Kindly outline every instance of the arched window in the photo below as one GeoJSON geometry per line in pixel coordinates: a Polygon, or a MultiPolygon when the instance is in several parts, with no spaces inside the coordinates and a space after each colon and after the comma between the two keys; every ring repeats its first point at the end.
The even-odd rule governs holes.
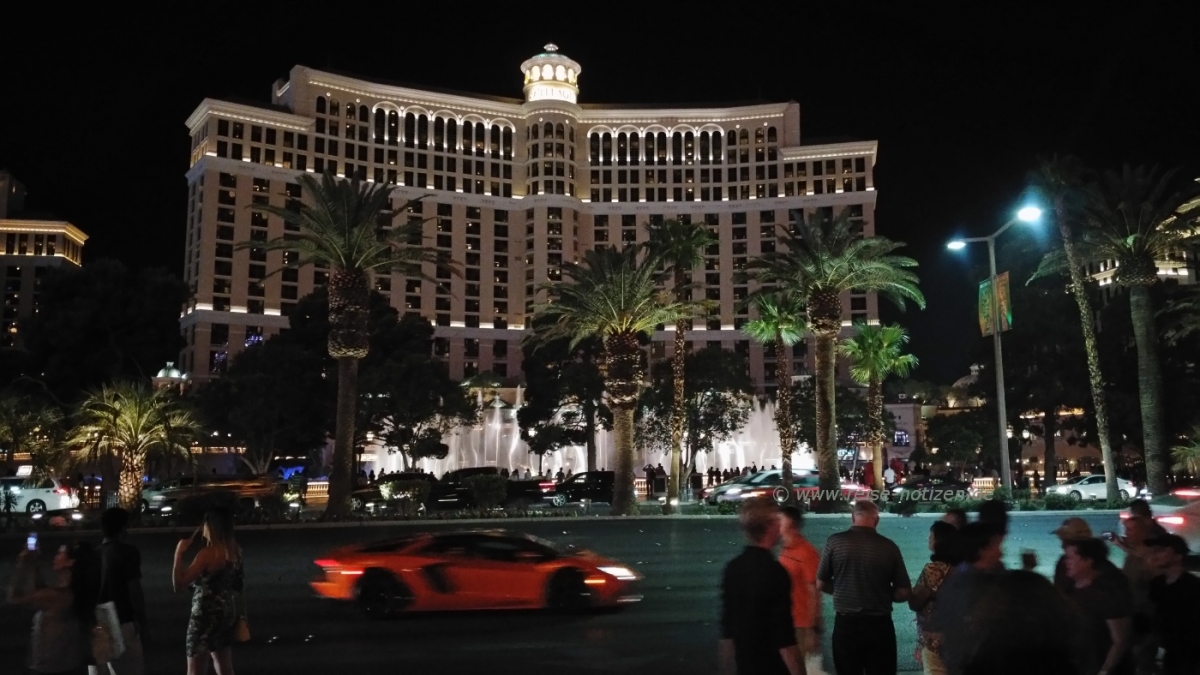
{"type": "Polygon", "coordinates": [[[412,113],[406,113],[404,123],[403,140],[405,147],[414,147],[414,143],[416,138],[416,116],[412,113]]]}
{"type": "Polygon", "coordinates": [[[776,127],[772,126],[767,129],[767,143],[776,143],[778,139],[777,138],[777,131],[776,127]]]}
{"type": "Polygon", "coordinates": [[[374,116],[373,130],[374,132],[374,142],[382,144],[386,142],[386,112],[381,109],[376,109],[374,116]]]}
{"type": "Polygon", "coordinates": [[[533,140],[538,140],[539,138],[540,126],[536,124],[528,127],[527,137],[533,140]]]}
{"type": "Polygon", "coordinates": [[[712,135],[712,157],[715,163],[721,162],[722,156],[722,134],[718,132],[713,134],[712,135]]]}
{"type": "Polygon", "coordinates": [[[465,121],[462,124],[462,148],[463,154],[470,154],[472,149],[472,145],[474,141],[474,123],[465,121]]]}
{"type": "Polygon", "coordinates": [[[429,128],[429,118],[425,115],[419,115],[417,118],[417,135],[418,147],[425,150],[428,146],[429,128]]]}
{"type": "Polygon", "coordinates": [[[341,112],[339,103],[337,99],[330,99],[329,115],[335,117],[339,116],[341,112]]]}
{"type": "Polygon", "coordinates": [[[695,158],[695,136],[693,132],[689,131],[684,134],[684,152],[683,156],[686,163],[691,164],[695,158]]]}
{"type": "Polygon", "coordinates": [[[347,104],[346,109],[346,117],[348,120],[357,121],[357,111],[356,107],[352,104],[347,104]]]}
{"type": "Polygon", "coordinates": [[[708,163],[711,157],[710,132],[700,132],[699,151],[699,159],[700,163],[708,163]]]}
{"type": "Polygon", "coordinates": [[[755,143],[760,144],[764,142],[765,138],[765,132],[764,128],[756,128],[755,137],[755,143]]]}
{"type": "Polygon", "coordinates": [[[448,119],[446,122],[446,145],[447,151],[457,151],[458,136],[457,121],[453,119],[448,119]]]}
{"type": "Polygon", "coordinates": [[[737,144],[737,132],[734,130],[729,130],[727,133],[727,146],[733,146],[737,144]]]}
{"type": "Polygon", "coordinates": [[[555,69],[555,76],[557,80],[562,81],[566,81],[567,77],[566,74],[566,70],[564,66],[558,65],[555,69]]]}
{"type": "Polygon", "coordinates": [[[589,142],[590,150],[589,159],[589,163],[593,165],[598,165],[600,161],[600,135],[594,133],[590,135],[589,142]]]}
{"type": "Polygon", "coordinates": [[[573,144],[575,141],[575,135],[574,131],[573,126],[569,125],[567,126],[569,141],[573,144]]]}
{"type": "Polygon", "coordinates": [[[565,131],[563,123],[558,123],[555,127],[555,139],[565,139],[565,131]]]}
{"type": "Polygon", "coordinates": [[[640,164],[641,152],[640,134],[636,133],[632,133],[630,136],[630,143],[629,152],[630,164],[636,166],[640,164]]]}
{"type": "Polygon", "coordinates": [[[624,166],[627,164],[628,150],[628,134],[623,132],[617,135],[617,153],[616,157],[618,166],[624,166]]]}
{"type": "Polygon", "coordinates": [[[363,122],[366,122],[369,118],[369,114],[367,106],[363,105],[359,105],[359,110],[358,119],[363,122]]]}
{"type": "Polygon", "coordinates": [[[541,74],[543,80],[553,80],[553,69],[550,64],[546,64],[542,66],[541,74]]]}
{"type": "Polygon", "coordinates": [[[445,150],[445,123],[444,119],[439,117],[434,119],[434,127],[433,131],[434,137],[434,148],[437,150],[445,150]]]}
{"type": "Polygon", "coordinates": [[[549,139],[554,138],[554,125],[550,122],[545,122],[543,129],[543,134],[544,138],[549,139]]]}
{"type": "Polygon", "coordinates": [[[656,146],[657,164],[667,164],[667,136],[666,132],[658,132],[656,135],[656,146]]]}
{"type": "Polygon", "coordinates": [[[490,154],[493,159],[499,159],[501,156],[501,129],[499,125],[493,124],[490,130],[490,154]]]}
{"type": "Polygon", "coordinates": [[[601,139],[601,161],[603,165],[611,166],[612,162],[613,147],[612,146],[612,133],[605,132],[601,139]]]}
{"type": "Polygon", "coordinates": [[[749,144],[749,137],[748,130],[743,128],[744,129],[740,129],[738,136],[739,140],[739,144],[749,144]]]}
{"type": "Polygon", "coordinates": [[[682,164],[683,158],[683,135],[679,132],[673,132],[671,142],[672,140],[671,155],[671,163],[674,165],[678,165],[682,164]]]}
{"type": "Polygon", "coordinates": [[[387,119],[388,129],[387,135],[388,137],[388,145],[395,146],[399,144],[400,131],[399,124],[399,115],[397,111],[393,110],[387,113],[388,117],[387,119]]]}
{"type": "Polygon", "coordinates": [[[505,127],[502,134],[503,159],[511,161],[513,158],[513,131],[511,128],[505,127]]]}
{"type": "Polygon", "coordinates": [[[327,110],[327,103],[325,97],[319,95],[316,100],[316,112],[320,114],[325,114],[327,110]]]}

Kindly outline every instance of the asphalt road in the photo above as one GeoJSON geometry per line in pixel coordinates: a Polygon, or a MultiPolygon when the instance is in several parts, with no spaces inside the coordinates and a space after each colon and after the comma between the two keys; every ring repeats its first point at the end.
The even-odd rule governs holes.
{"type": "MultiPolygon", "coordinates": [[[[422,674],[568,672],[579,675],[602,673],[702,674],[715,672],[719,575],[724,564],[743,547],[734,519],[726,518],[641,519],[625,521],[580,519],[513,523],[509,526],[556,541],[592,549],[632,565],[645,575],[644,602],[615,613],[579,616],[521,613],[415,616],[380,622],[366,621],[349,607],[314,598],[306,585],[317,569],[311,562],[323,552],[338,545],[388,536],[417,527],[436,529],[449,526],[437,524],[261,530],[240,532],[246,560],[248,605],[253,641],[234,648],[237,672],[255,674],[333,672],[366,675],[414,671],[422,674]]],[[[170,592],[169,570],[177,534],[140,534],[129,539],[142,550],[152,632],[147,673],[176,673],[184,670],[184,639],[190,597],[170,592]]],[[[1014,515],[1005,554],[1010,567],[1017,567],[1021,549],[1032,548],[1039,553],[1041,573],[1049,574],[1059,554],[1058,540],[1050,533],[1063,514],[1014,515]]],[[[885,518],[879,530],[899,543],[914,581],[927,558],[926,541],[931,517],[885,518]]],[[[30,613],[7,606],[0,614],[0,669],[7,673],[27,647],[30,613]]],[[[900,670],[917,671],[913,657],[915,623],[908,607],[896,606],[900,670]]],[[[819,548],[829,534],[848,526],[849,516],[809,519],[805,532],[819,548]]],[[[7,586],[23,537],[0,537],[0,579],[7,586]]],[[[1096,532],[1118,528],[1114,512],[1085,516],[1096,532]]],[[[51,550],[67,538],[43,535],[43,550],[51,550]]],[[[826,596],[825,611],[831,626],[831,603],[826,596]]],[[[827,653],[826,668],[833,669],[827,653]]]]}

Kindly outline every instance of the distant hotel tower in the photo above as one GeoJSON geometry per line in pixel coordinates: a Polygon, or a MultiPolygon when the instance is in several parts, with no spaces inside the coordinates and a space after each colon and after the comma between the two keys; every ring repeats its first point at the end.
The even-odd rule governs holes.
{"type": "MultiPolygon", "coordinates": [[[[249,203],[283,204],[288,197],[303,198],[296,177],[324,172],[392,185],[396,205],[420,195],[427,245],[449,253],[463,271],[462,277],[427,269],[451,290],[398,275],[375,277],[374,286],[401,312],[418,312],[436,325],[436,355],[444,358],[454,379],[488,371],[509,379],[521,376],[521,341],[540,282],[559,279],[558,264],[593,246],[642,243],[645,223],[671,218],[704,223],[720,236],[694,275],[705,297],[719,302],[718,314],[688,334],[694,349],[713,343],[748,354],[752,378],[766,389],[776,386],[775,359],[738,330],[752,316],[741,306],[750,289],[734,276],[750,259],[776,248],[776,233],[793,209],[838,211],[849,207],[868,237],[874,233],[874,141],[801,145],[799,104],[792,102],[713,108],[618,107],[577,102],[582,66],[547,44],[544,52],[522,62],[523,100],[432,91],[373,82],[298,66],[272,88],[272,105],[254,106],[205,98],[186,121],[191,136],[185,273],[192,295],[180,322],[187,341],[179,365],[199,381],[220,373],[236,353],[285,327],[299,299],[327,280],[330,271],[307,267],[267,276],[289,261],[282,252],[235,248],[239,241],[265,241],[286,234],[284,222],[247,209],[249,203]]],[[[846,295],[843,300],[848,319],[876,319],[876,295],[846,295]]],[[[655,333],[651,358],[660,359],[671,353],[670,332],[655,333]]]]}

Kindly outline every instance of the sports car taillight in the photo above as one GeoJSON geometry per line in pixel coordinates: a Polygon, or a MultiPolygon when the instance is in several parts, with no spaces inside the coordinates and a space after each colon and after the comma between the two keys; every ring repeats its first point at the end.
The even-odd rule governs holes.
{"type": "Polygon", "coordinates": [[[1173,525],[1183,525],[1186,519],[1182,516],[1161,516],[1155,519],[1162,524],[1173,525]]]}
{"type": "Polygon", "coordinates": [[[313,561],[316,565],[324,569],[336,568],[339,567],[339,563],[337,561],[330,559],[320,559],[313,561]]]}

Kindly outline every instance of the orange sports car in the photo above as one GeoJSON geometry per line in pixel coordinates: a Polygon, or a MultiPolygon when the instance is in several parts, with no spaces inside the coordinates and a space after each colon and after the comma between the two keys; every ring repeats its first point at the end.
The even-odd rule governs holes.
{"type": "Polygon", "coordinates": [[[576,609],[612,607],[641,600],[634,587],[642,577],[630,567],[587,551],[570,550],[528,535],[498,531],[475,531],[418,534],[413,536],[344,547],[315,562],[322,570],[310,585],[321,597],[356,602],[368,616],[381,617],[404,612],[533,608],[576,609]]]}

